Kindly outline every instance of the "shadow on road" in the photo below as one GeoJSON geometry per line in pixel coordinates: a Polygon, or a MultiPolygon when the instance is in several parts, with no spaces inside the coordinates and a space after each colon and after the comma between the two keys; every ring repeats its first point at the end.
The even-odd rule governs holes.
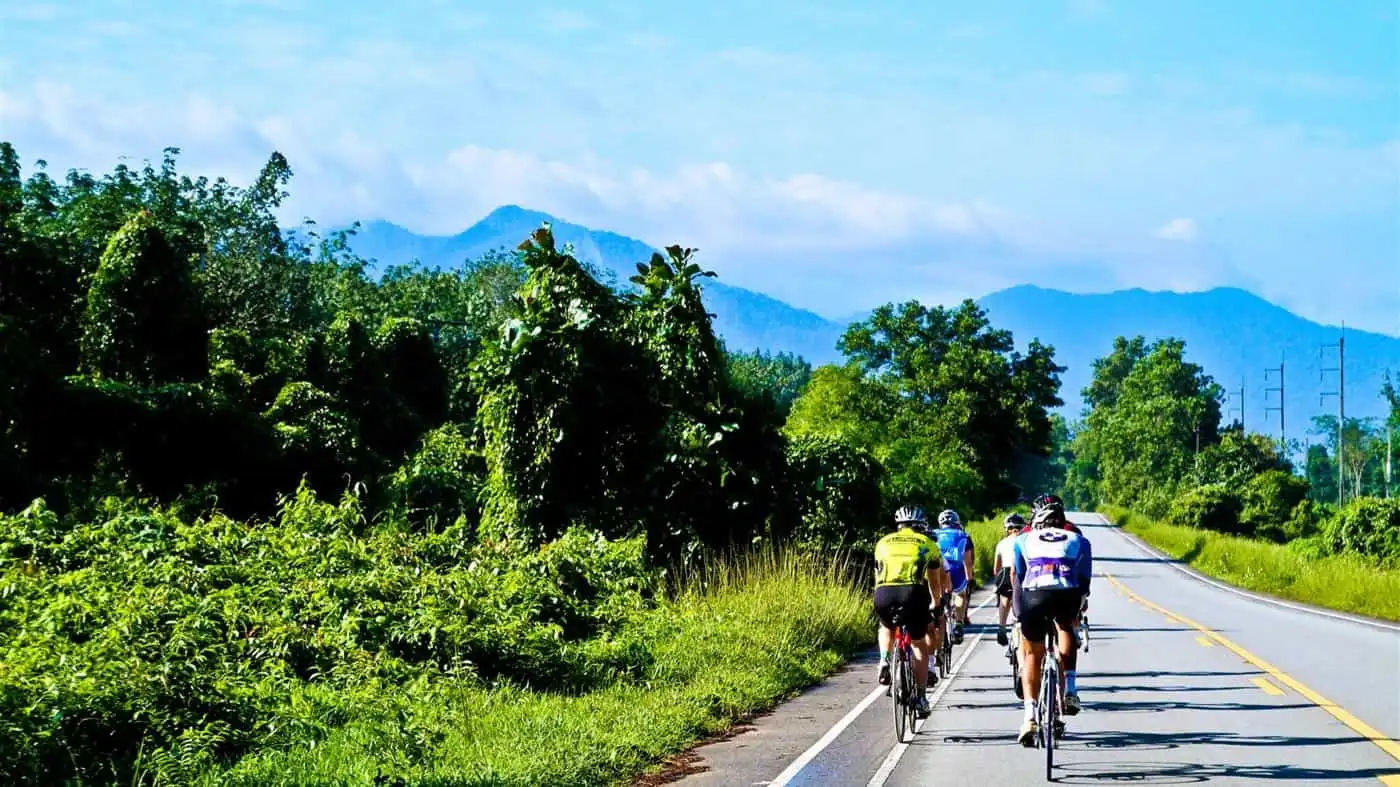
{"type": "Polygon", "coordinates": [[[1223,780],[1227,783],[1238,780],[1271,780],[1323,782],[1367,779],[1377,779],[1384,775],[1396,773],[1394,769],[1367,768],[1337,769],[1312,768],[1284,764],[1276,765],[1249,765],[1143,762],[1117,762],[1113,763],[1066,763],[1055,768],[1062,774],[1053,781],[1065,784],[1098,784],[1110,782],[1127,782],[1151,784],[1184,784],[1223,780]]]}
{"type": "Polygon", "coordinates": [[[1154,671],[1084,671],[1079,673],[1080,680],[1099,677],[1109,678],[1130,677],[1144,677],[1148,678],[1161,677],[1215,677],[1263,675],[1261,670],[1228,671],[1154,671]]]}
{"type": "Polygon", "coordinates": [[[1179,701],[1125,702],[1095,700],[1092,695],[1099,690],[1095,689],[1091,692],[1084,692],[1084,706],[1086,711],[1101,712],[1159,713],[1169,711],[1263,711],[1307,709],[1317,707],[1310,703],[1275,704],[1241,703],[1224,702],[1220,703],[1202,703],[1179,701]]]}
{"type": "Polygon", "coordinates": [[[1366,738],[1354,735],[1325,737],[1317,736],[1254,735],[1217,731],[1167,731],[1157,732],[1135,731],[1074,733],[1065,739],[1062,748],[1105,749],[1173,749],[1190,746],[1285,747],[1323,746],[1342,745],[1367,742],[1366,738]]]}

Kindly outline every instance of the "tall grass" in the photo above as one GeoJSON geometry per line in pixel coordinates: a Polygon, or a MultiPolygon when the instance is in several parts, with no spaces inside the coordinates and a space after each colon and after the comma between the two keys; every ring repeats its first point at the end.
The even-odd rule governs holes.
{"type": "Polygon", "coordinates": [[[1400,622],[1400,570],[1380,568],[1374,560],[1351,554],[1323,556],[1310,555],[1284,545],[1222,534],[1196,528],[1166,524],[1114,507],[1105,506],[1101,511],[1127,531],[1200,572],[1245,589],[1332,609],[1400,622]]]}
{"type": "Polygon", "coordinates": [[[698,740],[724,730],[741,717],[766,708],[828,674],[853,653],[874,643],[870,590],[854,580],[845,558],[769,550],[714,561],[677,579],[670,599],[633,620],[611,645],[645,650],[649,665],[643,675],[577,695],[535,692],[508,685],[490,689],[450,681],[412,686],[372,698],[326,740],[282,751],[262,752],[243,759],[229,775],[207,774],[204,784],[273,785],[370,785],[382,773],[382,784],[445,785],[600,785],[626,782],[698,740]]]}

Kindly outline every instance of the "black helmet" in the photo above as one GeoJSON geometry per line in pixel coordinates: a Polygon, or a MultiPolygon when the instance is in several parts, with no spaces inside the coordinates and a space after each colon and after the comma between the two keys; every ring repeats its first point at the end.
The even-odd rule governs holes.
{"type": "Polygon", "coordinates": [[[895,523],[898,525],[912,525],[921,526],[926,528],[928,523],[925,511],[921,507],[912,505],[905,505],[898,510],[895,514],[895,523]]]}
{"type": "Polygon", "coordinates": [[[1026,524],[1024,519],[1019,513],[1013,512],[1004,517],[1004,527],[1007,529],[1018,528],[1022,527],[1026,524]]]}

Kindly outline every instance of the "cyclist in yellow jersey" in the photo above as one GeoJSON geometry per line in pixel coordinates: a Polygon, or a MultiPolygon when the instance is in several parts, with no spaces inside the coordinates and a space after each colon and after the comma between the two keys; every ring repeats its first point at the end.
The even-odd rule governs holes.
{"type": "Polygon", "coordinates": [[[876,579],[874,606],[880,625],[878,638],[881,657],[879,681],[882,686],[890,683],[890,659],[892,647],[894,616],[899,614],[913,641],[914,671],[919,697],[917,711],[920,718],[926,718],[931,713],[926,695],[929,657],[935,646],[928,634],[933,618],[933,587],[941,593],[945,584],[941,556],[936,543],[927,534],[927,518],[922,508],[906,505],[897,512],[895,518],[897,529],[880,540],[875,547],[876,579]]]}

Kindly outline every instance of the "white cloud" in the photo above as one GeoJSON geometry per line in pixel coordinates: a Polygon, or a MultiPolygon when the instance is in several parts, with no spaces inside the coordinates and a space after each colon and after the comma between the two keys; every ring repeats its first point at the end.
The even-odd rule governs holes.
{"type": "Polygon", "coordinates": [[[1174,218],[1156,230],[1155,236],[1167,240],[1188,242],[1194,240],[1197,235],[1197,228],[1195,223],[1191,218],[1174,218]]]}
{"type": "Polygon", "coordinates": [[[612,227],[668,242],[679,237],[693,243],[726,248],[852,248],[932,236],[977,237],[990,235],[1006,218],[986,204],[931,201],[808,173],[769,178],[743,172],[723,162],[684,164],[668,171],[625,167],[589,155],[563,161],[516,150],[470,144],[453,149],[444,155],[400,156],[360,134],[277,115],[250,118],[229,105],[198,95],[177,102],[142,105],[115,105],[81,94],[68,85],[41,81],[27,94],[0,94],[0,121],[25,155],[43,155],[57,166],[106,170],[121,156],[156,158],[165,144],[179,144],[185,152],[183,167],[246,182],[274,148],[284,152],[296,173],[290,210],[328,223],[385,217],[424,232],[458,232],[500,204],[517,203],[599,227],[612,227]]]}

